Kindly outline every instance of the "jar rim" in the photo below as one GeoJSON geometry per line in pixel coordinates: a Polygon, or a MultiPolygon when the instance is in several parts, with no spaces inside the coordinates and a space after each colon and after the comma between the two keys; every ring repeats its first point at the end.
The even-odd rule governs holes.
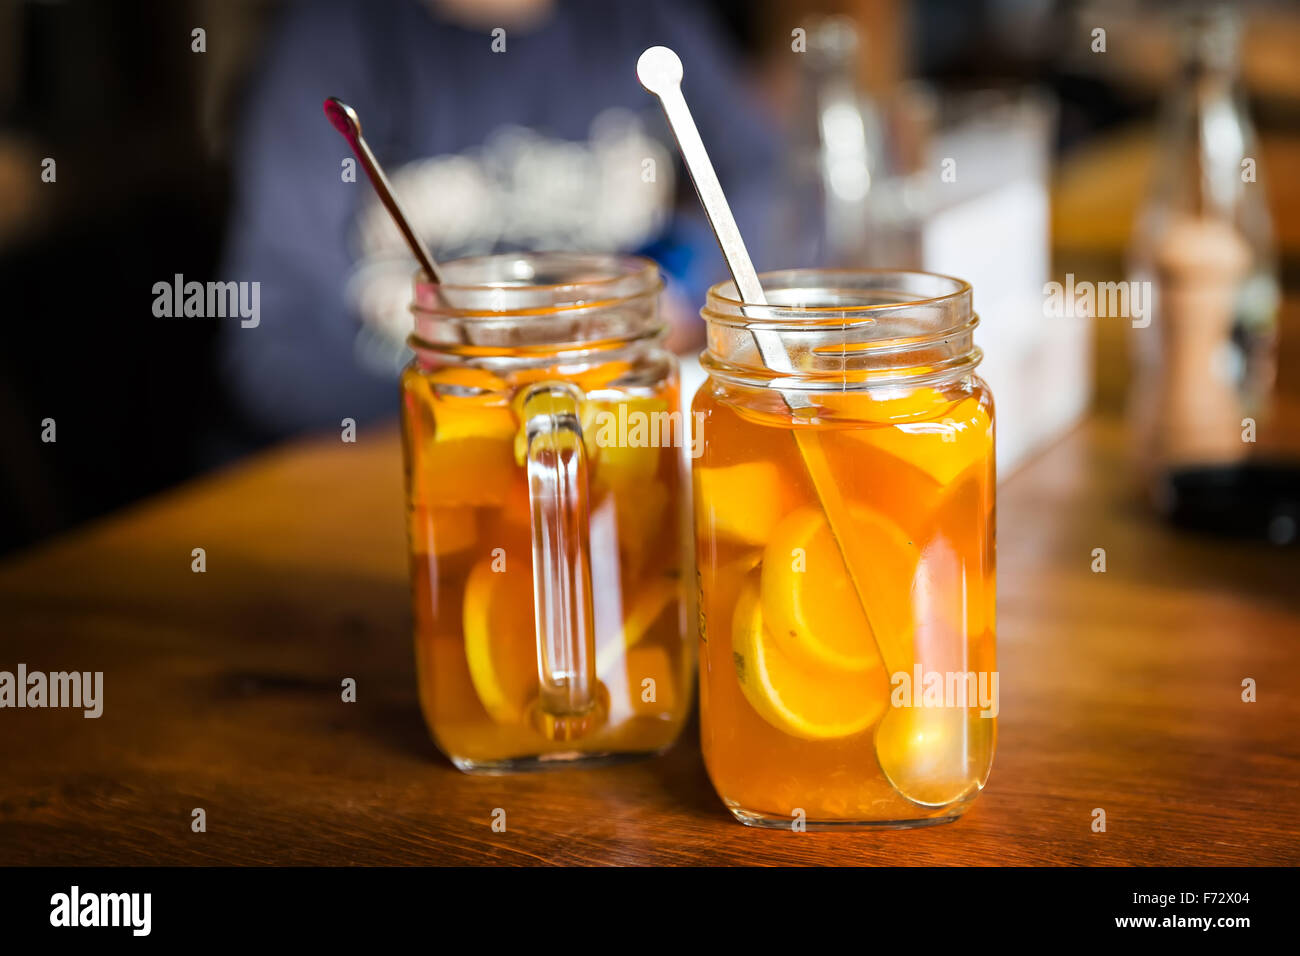
{"type": "Polygon", "coordinates": [[[648,257],[618,253],[553,251],[522,251],[462,257],[439,264],[445,281],[439,283],[431,282],[422,270],[416,272],[414,279],[418,297],[420,289],[439,289],[445,292],[490,293],[500,290],[525,290],[539,292],[578,288],[599,287],[641,278],[653,283],[659,280],[659,266],[648,257]],[[452,278],[458,271],[512,263],[530,264],[535,274],[547,267],[590,271],[592,277],[550,282],[534,282],[522,275],[509,279],[471,281],[456,281],[452,278]]]}
{"type": "Polygon", "coordinates": [[[918,270],[878,268],[796,268],[759,273],[758,279],[765,290],[786,291],[804,286],[825,285],[811,281],[813,277],[887,278],[930,282],[937,280],[949,284],[949,288],[937,294],[917,294],[912,297],[898,297],[888,301],[859,304],[801,305],[769,301],[765,303],[746,302],[736,292],[736,283],[730,280],[718,283],[709,288],[706,303],[700,314],[706,319],[777,319],[797,323],[801,321],[814,322],[828,318],[841,319],[853,315],[869,320],[874,314],[958,304],[964,297],[968,309],[972,286],[967,280],[941,273],[918,270]],[[719,306],[727,311],[716,310],[710,306],[719,306]],[[794,281],[802,276],[805,282],[794,281]]]}
{"type": "Polygon", "coordinates": [[[607,350],[662,336],[663,328],[656,305],[663,284],[658,265],[648,258],[617,253],[544,251],[503,253],[450,260],[441,267],[444,283],[433,283],[422,273],[416,273],[411,311],[415,325],[407,341],[413,351],[485,355],[542,356],[607,350]]]}
{"type": "Polygon", "coordinates": [[[816,390],[902,386],[955,378],[973,371],[983,356],[973,337],[980,320],[972,308],[972,286],[966,280],[936,273],[894,269],[825,269],[815,268],[763,273],[760,277],[768,303],[744,303],[737,297],[734,283],[715,284],[701,313],[708,326],[708,344],[700,360],[711,376],[733,383],[816,390]]]}

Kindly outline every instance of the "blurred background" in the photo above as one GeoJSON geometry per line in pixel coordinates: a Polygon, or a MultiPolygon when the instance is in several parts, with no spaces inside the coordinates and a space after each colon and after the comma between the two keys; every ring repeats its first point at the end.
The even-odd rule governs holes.
{"type": "Polygon", "coordinates": [[[653,255],[668,273],[672,343],[689,354],[703,337],[694,311],[724,270],[653,101],[634,82],[636,53],[655,42],[675,46],[686,61],[686,93],[759,266],[914,266],[970,278],[998,412],[1001,474],[1090,412],[1129,418],[1156,505],[1191,522],[1286,543],[1295,540],[1300,391],[1300,5],[1289,3],[1183,4],[1129,0],[694,0],[687,2],[544,0],[208,0],[0,0],[0,282],[7,319],[0,357],[0,552],[12,551],[294,435],[395,417],[411,264],[363,176],[348,179],[346,146],[321,116],[321,99],[336,94],[359,109],[369,140],[439,259],[516,248],[617,249],[653,255]],[[1046,283],[1148,281],[1168,314],[1147,336],[1131,301],[1120,315],[1092,306],[1048,314],[1046,283]],[[156,283],[258,282],[258,321],[160,314],[156,283]],[[1257,438],[1223,441],[1246,417],[1259,423],[1257,438]]]}

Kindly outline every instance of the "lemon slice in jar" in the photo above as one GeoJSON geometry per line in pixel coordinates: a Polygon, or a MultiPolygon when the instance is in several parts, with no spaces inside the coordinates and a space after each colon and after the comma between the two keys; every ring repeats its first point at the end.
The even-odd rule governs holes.
{"type": "Polygon", "coordinates": [[[888,682],[883,666],[849,672],[807,666],[789,656],[773,638],[765,624],[757,574],[751,574],[742,587],[733,617],[733,659],[742,692],[756,712],[771,725],[792,736],[810,740],[826,740],[846,737],[865,731],[881,717],[888,700],[888,682]]]}
{"type": "Polygon", "coordinates": [[[524,722],[528,707],[538,692],[536,644],[531,575],[527,564],[517,558],[508,560],[505,571],[493,571],[493,559],[481,560],[470,572],[465,588],[463,607],[463,629],[466,660],[475,692],[490,717],[499,724],[518,724],[524,722]]]}
{"type": "Polygon", "coordinates": [[[862,557],[867,566],[855,568],[863,593],[860,597],[829,524],[819,508],[805,507],[792,512],[775,528],[763,554],[761,588],[764,616],[775,640],[795,661],[845,671],[861,671],[881,666],[877,636],[892,648],[908,645],[912,628],[911,590],[920,553],[902,531],[871,509],[850,505],[845,533],[854,537],[852,554],[862,557]],[[869,603],[870,623],[863,610],[862,597],[869,603]]]}
{"type": "MultiPolygon", "coordinates": [[[[466,660],[476,694],[491,718],[499,724],[523,723],[538,691],[536,636],[530,565],[516,559],[508,560],[505,571],[493,571],[493,559],[483,559],[471,571],[466,583],[463,605],[463,628],[466,660]]],[[[638,647],[678,594],[677,581],[666,576],[650,582],[631,600],[620,630],[597,646],[598,676],[606,679],[611,668],[620,666],[626,656],[630,666],[635,657],[643,665],[652,654],[636,654],[638,647]]],[[[662,669],[656,666],[642,676],[660,677],[662,669]]]]}

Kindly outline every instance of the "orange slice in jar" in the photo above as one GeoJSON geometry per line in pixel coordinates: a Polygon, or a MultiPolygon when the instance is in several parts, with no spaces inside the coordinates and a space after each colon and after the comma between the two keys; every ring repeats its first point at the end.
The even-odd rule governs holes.
{"type": "Polygon", "coordinates": [[[669,417],[668,401],[650,396],[589,396],[582,404],[581,419],[588,456],[595,464],[595,480],[601,487],[630,489],[645,481],[651,480],[658,470],[662,449],[673,447],[679,442],[689,443],[689,435],[682,436],[677,433],[684,419],[680,415],[669,417]]]}
{"type": "Polygon", "coordinates": [[[762,610],[772,635],[790,657],[805,664],[853,672],[881,667],[879,640],[891,648],[908,646],[912,629],[911,590],[919,553],[903,532],[877,512],[857,505],[848,508],[848,526],[843,532],[853,536],[850,551],[856,577],[851,576],[840,547],[820,508],[805,507],[792,512],[773,531],[763,556],[761,582],[762,610]],[[868,605],[865,613],[857,588],[861,588],[868,605]]]}
{"type": "Polygon", "coordinates": [[[695,484],[695,508],[698,524],[713,531],[718,536],[744,545],[757,546],[767,541],[788,507],[788,496],[782,483],[781,474],[776,465],[767,461],[750,461],[728,466],[695,466],[693,471],[695,484]]]}
{"type": "Polygon", "coordinates": [[[418,414],[421,425],[415,437],[414,488],[418,502],[437,509],[498,505],[504,501],[515,469],[511,446],[516,429],[514,417],[505,398],[503,381],[492,373],[472,368],[449,368],[407,379],[408,414],[418,414]]]}
{"type": "Polygon", "coordinates": [[[735,669],[744,696],[763,719],[786,734],[808,740],[830,740],[859,734],[873,725],[885,711],[888,699],[888,681],[882,665],[858,671],[825,669],[791,657],[772,636],[766,624],[758,577],[752,573],[741,588],[733,619],[732,646],[735,669]]]}
{"type": "Polygon", "coordinates": [[[941,416],[958,401],[931,386],[909,389],[893,389],[889,390],[858,388],[839,391],[828,390],[810,393],[821,410],[820,417],[846,422],[881,423],[920,421],[941,416]]]}
{"type": "Polygon", "coordinates": [[[514,421],[507,408],[489,407],[473,410],[440,406],[435,409],[436,432],[420,463],[420,486],[427,502],[438,508],[496,506],[505,502],[516,467],[512,452],[514,421]]]}
{"type": "Polygon", "coordinates": [[[484,708],[495,722],[506,725],[523,723],[530,705],[538,691],[535,627],[530,567],[520,556],[507,554],[505,571],[493,571],[494,559],[483,559],[472,569],[466,583],[463,606],[463,632],[466,658],[473,687],[484,708]]]}
{"type": "Polygon", "coordinates": [[[993,450],[993,432],[990,408],[973,395],[956,403],[941,407],[943,412],[927,418],[905,419],[874,427],[851,431],[852,436],[918,468],[943,485],[949,484],[962,472],[977,462],[988,459],[993,450]]]}
{"type": "Polygon", "coordinates": [[[632,363],[624,360],[602,362],[578,373],[575,377],[577,384],[585,391],[590,391],[601,388],[606,388],[632,371],[632,363]]]}

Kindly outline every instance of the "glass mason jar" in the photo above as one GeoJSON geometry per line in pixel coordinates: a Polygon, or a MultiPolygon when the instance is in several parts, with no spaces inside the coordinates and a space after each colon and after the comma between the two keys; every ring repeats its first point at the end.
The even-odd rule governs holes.
{"type": "Polygon", "coordinates": [[[700,684],[703,753],[714,788],[738,820],[754,826],[919,825],[956,819],[984,787],[993,757],[997,703],[994,638],[995,485],[992,396],[974,371],[979,359],[969,283],[917,272],[789,270],[761,276],[769,304],[741,303],[731,282],[711,288],[702,315],[708,323],[708,347],[701,360],[709,376],[693,403],[703,448],[693,468],[701,640],[700,684]]]}
{"type": "Polygon", "coordinates": [[[675,358],[663,348],[657,297],[663,285],[656,266],[646,259],[542,252],[493,256],[446,263],[441,286],[416,278],[411,345],[416,355],[401,378],[417,671],[422,711],[438,747],[462,770],[496,772],[662,751],[673,742],[687,714],[693,658],[686,637],[679,521],[681,454],[686,440],[675,358]]]}

